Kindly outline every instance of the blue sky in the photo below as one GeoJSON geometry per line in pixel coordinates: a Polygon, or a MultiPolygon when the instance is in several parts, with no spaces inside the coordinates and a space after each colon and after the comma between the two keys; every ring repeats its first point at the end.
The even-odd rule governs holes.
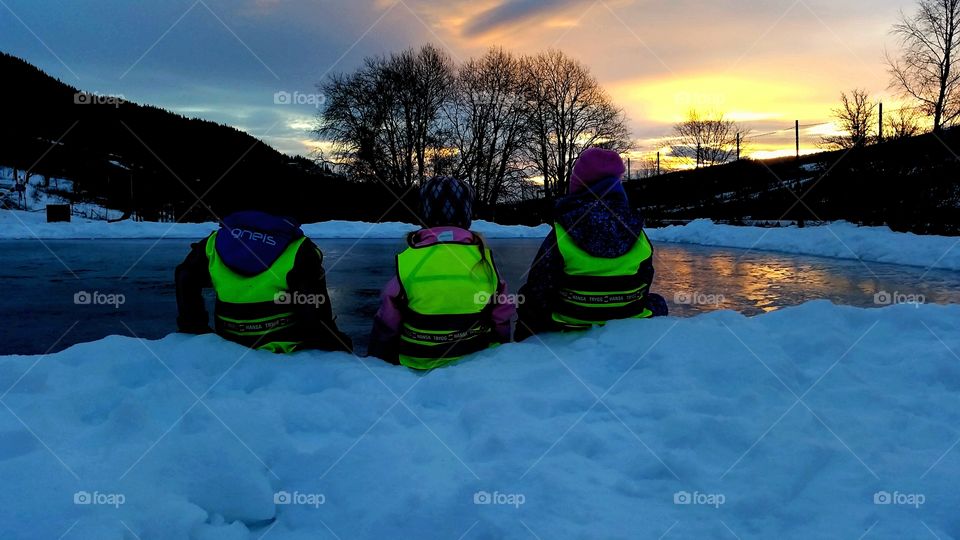
{"type": "Polygon", "coordinates": [[[861,86],[880,96],[889,93],[883,63],[883,47],[896,47],[887,34],[900,8],[911,9],[911,2],[903,0],[848,1],[804,0],[717,0],[712,2],[615,0],[453,0],[441,3],[418,0],[329,1],[309,0],[0,0],[0,50],[22,57],[68,83],[87,90],[110,94],[237,126],[290,154],[309,152],[309,127],[317,109],[312,103],[315,84],[332,71],[352,70],[365,57],[431,41],[447,48],[456,59],[478,54],[497,44],[525,54],[556,46],[587,64],[627,112],[639,146],[649,145],[691,106],[712,107],[749,121],[754,129],[765,130],[791,123],[796,116],[806,124],[828,120],[830,108],[841,91],[861,86]],[[277,91],[299,96],[301,104],[275,104],[277,91]]]}

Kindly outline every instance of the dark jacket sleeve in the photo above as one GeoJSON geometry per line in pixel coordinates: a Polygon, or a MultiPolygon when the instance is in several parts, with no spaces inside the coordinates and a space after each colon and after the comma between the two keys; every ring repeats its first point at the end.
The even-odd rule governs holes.
{"type": "Polygon", "coordinates": [[[536,333],[552,331],[556,329],[552,319],[554,297],[563,271],[563,262],[557,247],[556,232],[552,231],[544,240],[530,268],[526,282],[518,293],[518,321],[514,336],[516,341],[521,341],[536,333]]]}
{"type": "Polygon", "coordinates": [[[298,251],[293,269],[287,274],[287,281],[290,292],[315,300],[308,302],[298,302],[293,305],[304,332],[304,340],[307,347],[328,350],[352,352],[352,340],[345,334],[339,331],[334,318],[329,292],[327,286],[322,254],[319,249],[311,240],[306,239],[298,251]]]}
{"type": "Polygon", "coordinates": [[[198,334],[211,332],[202,289],[212,287],[206,250],[206,240],[192,244],[191,250],[184,261],[176,268],[175,275],[177,307],[178,307],[177,325],[180,332],[198,334]]]}

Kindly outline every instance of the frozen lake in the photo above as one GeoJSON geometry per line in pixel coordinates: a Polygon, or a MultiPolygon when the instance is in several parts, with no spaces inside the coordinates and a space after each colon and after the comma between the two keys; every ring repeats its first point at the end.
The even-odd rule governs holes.
{"type": "MultiPolygon", "coordinates": [[[[187,240],[9,240],[0,242],[0,273],[5,291],[0,297],[0,324],[3,328],[0,354],[41,354],[117,333],[155,339],[175,331],[174,269],[190,249],[187,240]],[[117,307],[74,304],[74,295],[81,292],[123,295],[123,303],[117,307]]],[[[684,317],[718,309],[730,309],[752,315],[821,298],[845,305],[875,307],[877,294],[905,300],[917,299],[930,303],[960,303],[960,272],[926,270],[922,268],[766,252],[672,244],[657,244],[655,290],[669,301],[673,315],[684,317]]],[[[365,350],[371,319],[378,306],[379,290],[394,272],[394,255],[403,248],[403,240],[368,240],[320,239],[316,241],[324,252],[331,298],[340,328],[352,336],[360,354],[365,350]]],[[[491,239],[497,262],[514,293],[525,280],[525,274],[541,240],[519,239],[491,239]]]]}

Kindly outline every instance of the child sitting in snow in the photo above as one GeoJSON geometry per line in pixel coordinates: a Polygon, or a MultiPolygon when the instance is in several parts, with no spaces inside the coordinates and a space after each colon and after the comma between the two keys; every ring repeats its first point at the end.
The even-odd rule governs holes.
{"type": "Polygon", "coordinates": [[[625,168],[622,160],[616,152],[591,147],[582,153],[572,171],[568,195],[557,202],[554,212],[554,229],[543,243],[530,269],[527,282],[517,295],[526,301],[520,306],[516,337],[518,341],[540,332],[586,329],[613,319],[642,318],[667,314],[666,302],[658,295],[649,293],[654,273],[652,247],[644,232],[642,214],[631,207],[621,181],[625,168]]]}
{"type": "Polygon", "coordinates": [[[219,230],[192,246],[191,252],[176,270],[177,322],[180,332],[199,334],[214,331],[224,338],[252,348],[284,353],[310,348],[352,351],[352,341],[337,328],[329,300],[321,251],[292,219],[256,210],[235,212],[223,219],[219,230]],[[213,287],[217,298],[214,315],[215,325],[211,330],[202,290],[213,287]]]}
{"type": "Polygon", "coordinates": [[[473,195],[470,185],[454,178],[435,177],[421,187],[422,218],[426,227],[407,236],[408,248],[397,256],[396,276],[386,285],[381,297],[381,306],[376,314],[369,349],[369,355],[416,369],[426,370],[443,366],[466,355],[510,340],[510,323],[516,307],[507,297],[507,285],[498,272],[490,250],[479,235],[470,231],[473,195]]]}

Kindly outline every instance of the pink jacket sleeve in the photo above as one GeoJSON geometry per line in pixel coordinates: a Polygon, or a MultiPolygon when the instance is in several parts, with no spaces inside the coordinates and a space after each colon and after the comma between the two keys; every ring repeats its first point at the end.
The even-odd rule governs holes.
{"type": "Polygon", "coordinates": [[[509,296],[509,290],[506,281],[500,279],[498,287],[497,296],[493,301],[492,319],[497,336],[501,343],[509,343],[511,340],[511,322],[517,310],[517,306],[513,297],[509,296]]]}
{"type": "Polygon", "coordinates": [[[392,363],[399,363],[397,348],[397,342],[400,334],[402,322],[402,313],[400,304],[401,286],[398,278],[394,276],[384,288],[381,294],[381,304],[375,316],[367,355],[375,356],[392,363]]]}

